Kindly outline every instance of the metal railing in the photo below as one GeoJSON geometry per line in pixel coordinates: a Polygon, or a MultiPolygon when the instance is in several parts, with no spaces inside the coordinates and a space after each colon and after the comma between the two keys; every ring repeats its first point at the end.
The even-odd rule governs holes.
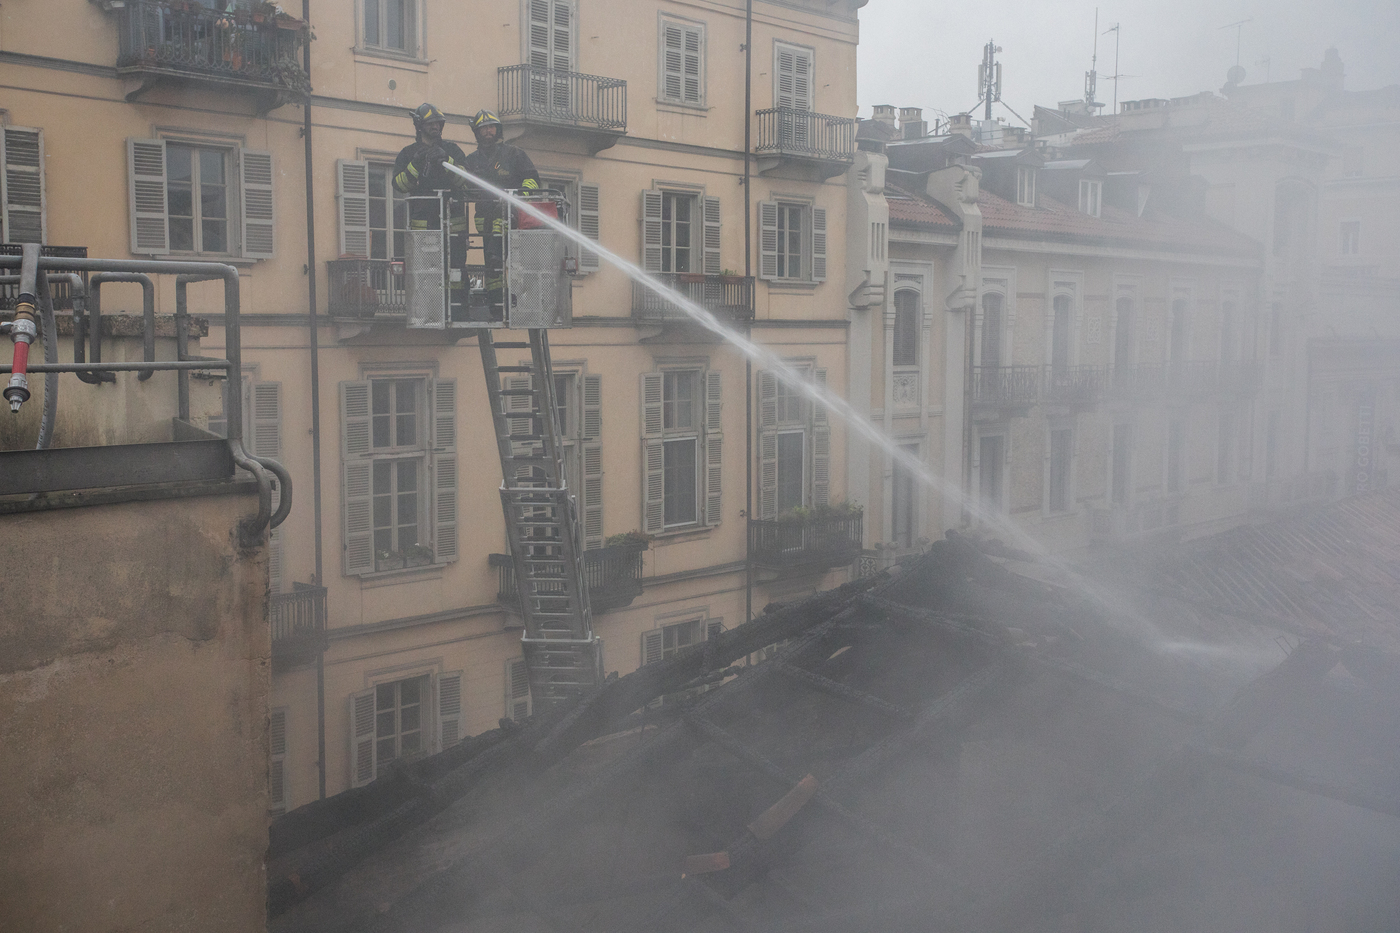
{"type": "Polygon", "coordinates": [[[972,401],[973,405],[992,406],[1026,406],[1036,404],[1040,398],[1043,367],[1031,365],[1010,366],[979,366],[973,368],[972,401]]]}
{"type": "MultiPolygon", "coordinates": [[[[629,605],[642,591],[643,554],[647,549],[647,545],[619,545],[583,551],[583,569],[588,588],[590,607],[594,613],[620,608],[629,605]]],[[[514,563],[510,555],[490,554],[488,563],[498,570],[498,601],[505,605],[516,606],[519,600],[514,563]]]]}
{"type": "Polygon", "coordinates": [[[1067,405],[1093,405],[1104,399],[1145,401],[1164,397],[1201,397],[1222,394],[1249,394],[1258,390],[1262,382],[1262,365],[1257,361],[1231,361],[1203,360],[1106,368],[1089,365],[1065,366],[1024,365],[992,367],[978,366],[973,369],[972,401],[975,406],[1015,408],[1045,403],[1067,405]]]}
{"type": "Polygon", "coordinates": [[[302,92],[310,89],[299,55],[308,35],[304,24],[298,20],[244,11],[222,13],[192,2],[141,0],[128,0],[123,8],[116,11],[119,18],[119,49],[117,68],[124,71],[153,70],[194,75],[302,92]]]}
{"type": "MultiPolygon", "coordinates": [[[[74,294],[71,284],[65,280],[53,280],[49,285],[54,310],[72,310],[74,294]]],[[[87,247],[46,246],[41,246],[41,255],[46,257],[69,258],[86,258],[88,253],[87,247]]],[[[0,311],[14,311],[16,305],[20,286],[16,283],[0,283],[0,311]]],[[[11,256],[21,256],[22,244],[14,243],[0,244],[0,255],[11,256]]],[[[64,272],[72,270],[53,269],[52,272],[64,272]]]]}
{"type": "Polygon", "coordinates": [[[307,660],[323,647],[326,633],[326,588],[295,582],[293,592],[271,594],[269,601],[269,618],[271,623],[273,659],[275,663],[294,663],[307,660]]]}
{"type": "MultiPolygon", "coordinates": [[[[652,273],[655,279],[715,314],[738,320],[752,319],[754,304],[754,277],[686,273],[652,273]]],[[[634,317],[659,320],[688,319],[689,315],[674,303],[660,296],[640,283],[633,283],[632,309],[634,317]]]]}
{"type": "Polygon", "coordinates": [[[787,107],[779,107],[756,111],[757,124],[755,153],[794,156],[830,161],[849,162],[854,161],[856,120],[787,107]]]}
{"type": "Polygon", "coordinates": [[[526,64],[498,68],[498,113],[502,118],[520,117],[527,121],[621,132],[626,132],[627,105],[625,80],[550,69],[526,64]]]}
{"type": "Polygon", "coordinates": [[[1098,401],[1103,393],[1104,371],[1101,367],[1084,365],[1070,366],[1051,366],[1045,369],[1044,400],[1049,403],[1075,405],[1092,404],[1098,401]]]}
{"type": "Polygon", "coordinates": [[[751,553],[756,563],[771,567],[823,564],[829,567],[851,562],[862,553],[863,513],[853,512],[834,516],[817,516],[793,520],[750,520],[749,525],[749,541],[751,553]]]}
{"type": "Polygon", "coordinates": [[[370,319],[384,315],[405,315],[407,310],[406,284],[403,272],[394,272],[390,260],[354,259],[341,259],[327,261],[329,291],[328,298],[328,313],[333,317],[360,318],[370,319]]]}

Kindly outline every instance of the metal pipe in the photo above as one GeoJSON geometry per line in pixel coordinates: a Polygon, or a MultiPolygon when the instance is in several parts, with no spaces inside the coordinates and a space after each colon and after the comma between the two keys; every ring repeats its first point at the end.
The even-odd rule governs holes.
{"type": "MultiPolygon", "coordinates": [[[[141,273],[106,272],[96,274],[91,277],[93,331],[91,337],[93,362],[100,362],[102,332],[101,328],[100,289],[102,284],[108,282],[128,282],[141,284],[143,295],[144,359],[149,362],[155,360],[155,292],[153,280],[148,275],[141,273]]],[[[154,370],[144,370],[138,378],[144,382],[152,377],[154,370]]]]}
{"type": "MultiPolygon", "coordinates": [[[[38,295],[45,359],[45,364],[56,364],[58,360],[57,331],[49,280],[50,275],[37,276],[38,295]]],[[[44,375],[44,403],[36,449],[43,450],[49,448],[57,413],[58,391],[58,373],[49,372],[44,375]]]]}
{"type": "MultiPolygon", "coordinates": [[[[752,280],[752,222],[751,173],[753,0],[746,0],[745,62],[744,173],[744,225],[745,277],[748,284],[750,305],[745,336],[752,342],[752,319],[756,314],[756,289],[752,280]]],[[[753,507],[753,368],[752,357],[745,356],[745,412],[746,416],[745,455],[746,475],[745,536],[745,623],[752,620],[754,570],[752,536],[749,532],[753,507]]]]}
{"type": "MultiPolygon", "coordinates": [[[[178,275],[176,279],[176,296],[175,323],[177,350],[177,359],[186,360],[189,355],[189,326],[187,286],[190,282],[199,282],[212,280],[210,276],[202,275],[178,275]]],[[[190,417],[190,387],[188,374],[182,373],[178,380],[177,390],[178,394],[179,418],[188,421],[190,417]]],[[[236,391],[241,401],[241,378],[235,383],[229,383],[234,387],[226,389],[226,395],[236,391]]]]}
{"type": "MultiPolygon", "coordinates": [[[[161,361],[147,364],[143,362],[101,363],[84,362],[78,363],[33,364],[28,367],[28,373],[67,373],[102,372],[106,373],[127,372],[141,372],[146,370],[188,372],[193,370],[216,369],[231,370],[231,362],[226,360],[161,361]]],[[[11,366],[0,363],[0,373],[7,373],[11,371],[11,366]]]]}
{"type": "Polygon", "coordinates": [[[35,308],[39,254],[40,248],[38,244],[24,244],[19,262],[20,268],[20,288],[14,317],[6,329],[13,342],[12,375],[3,393],[4,399],[9,402],[13,414],[17,414],[23,404],[30,396],[26,374],[29,348],[38,333],[35,324],[35,308]]]}

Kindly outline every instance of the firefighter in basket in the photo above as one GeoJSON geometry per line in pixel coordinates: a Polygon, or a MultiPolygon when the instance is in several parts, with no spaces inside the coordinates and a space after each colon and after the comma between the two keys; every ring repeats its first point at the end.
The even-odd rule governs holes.
{"type": "MultiPolygon", "coordinates": [[[[534,163],[523,150],[502,140],[503,127],[498,117],[492,111],[480,110],[473,119],[472,126],[478,148],[466,158],[465,169],[501,189],[529,191],[539,189],[540,181],[534,163]]],[[[503,320],[505,231],[507,213],[503,204],[486,202],[477,203],[474,225],[478,233],[483,235],[486,272],[486,293],[493,320],[503,320]]]]}
{"type": "Polygon", "coordinates": [[[443,168],[444,161],[462,168],[468,159],[459,145],[441,138],[446,123],[443,111],[426,101],[412,112],[416,135],[415,142],[400,151],[394,166],[393,185],[398,193],[415,198],[409,201],[409,228],[418,230],[437,229],[441,215],[439,202],[417,198],[434,196],[440,191],[450,192],[449,219],[450,246],[449,265],[453,272],[450,283],[451,303],[463,306],[466,299],[467,218],[465,202],[469,186],[462,177],[443,168]]]}

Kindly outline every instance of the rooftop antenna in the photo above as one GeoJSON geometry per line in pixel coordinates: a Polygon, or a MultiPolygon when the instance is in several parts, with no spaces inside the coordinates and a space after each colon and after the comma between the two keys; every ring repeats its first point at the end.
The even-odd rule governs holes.
{"type": "Polygon", "coordinates": [[[1114,83],[1113,113],[1116,120],[1118,111],[1118,81],[1121,76],[1119,73],[1119,52],[1121,41],[1121,23],[1116,23],[1111,27],[1103,32],[1103,36],[1111,32],[1115,33],[1115,59],[1113,79],[1114,83]]]}
{"type": "Polygon", "coordinates": [[[1230,84],[1237,85],[1243,81],[1246,73],[1240,63],[1240,59],[1243,25],[1252,22],[1252,18],[1247,18],[1218,28],[1222,29],[1237,28],[1237,38],[1236,61],[1227,74],[1227,79],[1230,84]]]}
{"type": "Polygon", "coordinates": [[[995,61],[995,54],[1003,50],[990,39],[984,48],[984,58],[979,68],[979,88],[980,102],[985,103],[985,121],[992,121],[992,106],[994,102],[1000,102],[1002,85],[1001,65],[995,61]]]}
{"type": "Polygon", "coordinates": [[[1085,90],[1085,96],[1086,110],[1093,113],[1096,102],[1096,82],[1097,78],[1096,65],[1097,56],[1098,20],[1099,10],[1096,6],[1093,45],[1093,52],[1090,71],[1086,73],[1085,90]]]}

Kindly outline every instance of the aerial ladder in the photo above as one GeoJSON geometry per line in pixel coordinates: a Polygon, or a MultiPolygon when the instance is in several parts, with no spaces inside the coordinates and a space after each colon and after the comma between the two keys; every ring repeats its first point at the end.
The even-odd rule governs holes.
{"type": "MultiPolygon", "coordinates": [[[[498,203],[493,199],[462,202],[441,191],[435,198],[439,220],[428,229],[407,231],[403,270],[408,327],[443,331],[455,339],[476,335],[502,472],[500,495],[524,629],[522,641],[534,710],[544,711],[588,692],[601,682],[601,643],[593,630],[576,499],[566,480],[548,338],[549,329],[571,326],[571,277],[577,273],[577,259],[563,236],[524,214],[503,225],[484,224],[485,233],[475,233],[464,214],[498,203]],[[496,340],[494,330],[524,331],[527,340],[496,340]]],[[[537,209],[566,221],[567,201],[560,191],[541,189],[523,193],[537,209]]]]}

